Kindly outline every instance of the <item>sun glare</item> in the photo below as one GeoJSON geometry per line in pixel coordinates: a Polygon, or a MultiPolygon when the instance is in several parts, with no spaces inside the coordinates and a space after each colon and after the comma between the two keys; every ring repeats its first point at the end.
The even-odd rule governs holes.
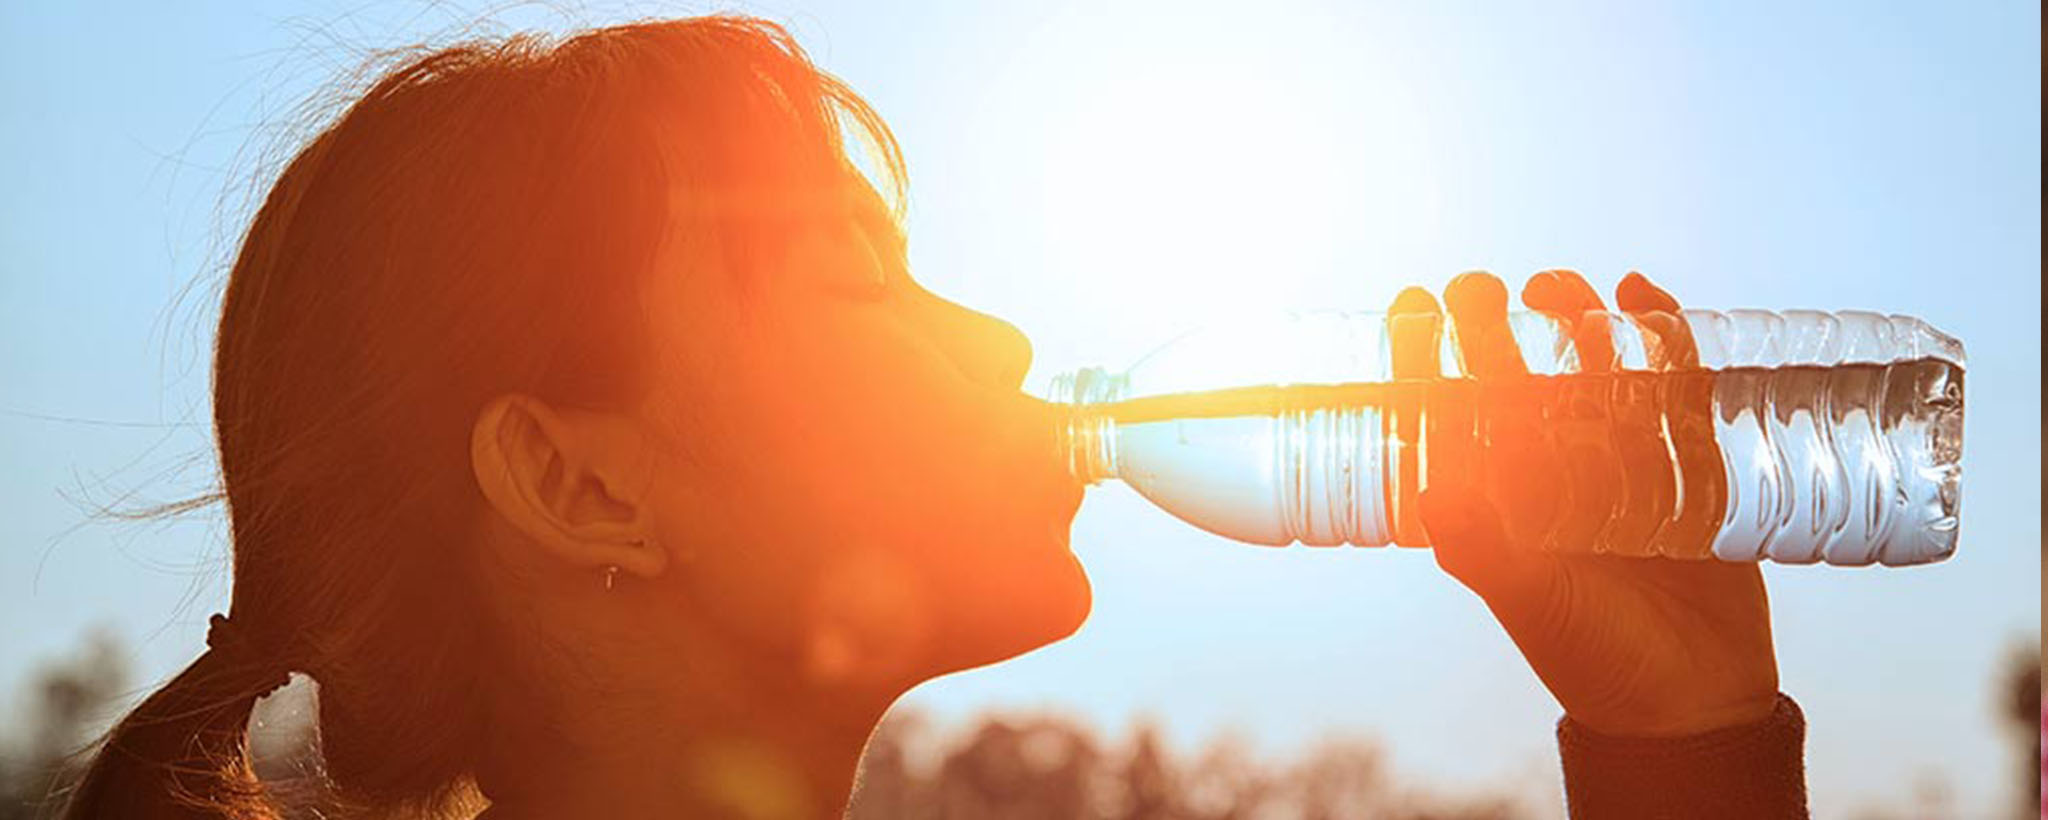
{"type": "Polygon", "coordinates": [[[1039,212],[1052,275],[1082,279],[1097,299],[1108,299],[1132,314],[1187,320],[1279,308],[1368,308],[1363,276],[1381,274],[1432,231],[1436,202],[1423,123],[1403,89],[1373,79],[1355,42],[1350,49],[1324,48],[1297,25],[1269,32],[1256,29],[1277,24],[1248,20],[1251,31],[1232,33],[1239,50],[1224,55],[1174,52],[1170,42],[1216,42],[1213,38],[1183,37],[1147,46],[1166,50],[1150,68],[1135,67],[1117,51],[1068,50],[1050,117],[1040,125],[1039,212]]]}

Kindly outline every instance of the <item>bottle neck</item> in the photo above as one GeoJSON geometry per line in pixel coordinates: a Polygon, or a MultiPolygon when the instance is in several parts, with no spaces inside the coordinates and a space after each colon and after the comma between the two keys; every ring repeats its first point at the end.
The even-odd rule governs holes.
{"type": "Polygon", "coordinates": [[[1049,401],[1068,405],[1058,432],[1058,447],[1071,475],[1083,484],[1093,485],[1119,475],[1116,422],[1105,406],[1123,399],[1128,389],[1128,380],[1124,375],[1107,373],[1104,369],[1090,367],[1059,374],[1054,377],[1049,392],[1049,401]]]}

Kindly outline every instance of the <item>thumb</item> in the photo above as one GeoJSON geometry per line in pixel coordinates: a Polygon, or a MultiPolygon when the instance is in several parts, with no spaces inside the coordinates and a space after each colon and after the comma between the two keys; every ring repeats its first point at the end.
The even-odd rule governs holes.
{"type": "Polygon", "coordinates": [[[1479,491],[1468,486],[1436,484],[1424,489],[1419,499],[1419,513],[1439,566],[1483,598],[1489,598],[1511,577],[1515,560],[1499,515],[1490,501],[1479,491]]]}

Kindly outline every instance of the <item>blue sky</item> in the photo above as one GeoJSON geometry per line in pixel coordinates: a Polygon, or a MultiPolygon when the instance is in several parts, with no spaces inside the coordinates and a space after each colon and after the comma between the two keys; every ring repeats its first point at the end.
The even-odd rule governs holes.
{"type": "MultiPolygon", "coordinates": [[[[1577,267],[1602,287],[1639,268],[1697,307],[1856,308],[1912,313],[1963,339],[1969,350],[1964,537],[1951,563],[1910,570],[1768,569],[1784,684],[1810,715],[1809,770],[1819,816],[1840,816],[1871,801],[1901,802],[1937,778],[1972,815],[2004,799],[2010,765],[1995,721],[1991,669],[2039,627],[2040,18],[2037,4],[1457,2],[1079,3],[774,2],[723,5],[582,3],[574,14],[522,5],[496,14],[498,29],[721,10],[747,11],[787,22],[817,60],[866,95],[895,128],[910,160],[915,273],[941,294],[1015,321],[1036,343],[1033,383],[1079,364],[1126,364],[1173,332],[1247,308],[1379,308],[1409,282],[1438,286],[1460,270],[1577,267]]],[[[90,505],[179,498],[210,478],[205,359],[220,268],[266,170],[305,133],[307,96],[360,64],[363,50],[439,38],[476,19],[485,4],[311,0],[256,4],[12,3],[0,9],[0,215],[0,676],[2,686],[97,623],[125,633],[151,679],[198,653],[205,617],[225,603],[224,527],[216,513],[162,526],[94,522],[90,505]]],[[[1229,727],[1269,749],[1290,749],[1327,731],[1370,732],[1390,742],[1400,772],[1447,786],[1542,783],[1553,777],[1552,702],[1481,607],[1419,553],[1262,551],[1195,532],[1118,487],[1094,491],[1074,530],[1097,590],[1097,612],[1077,638],[1025,658],[931,683],[910,698],[945,718],[984,708],[1055,708],[1118,726],[1148,715],[1184,744],[1229,727]]]]}

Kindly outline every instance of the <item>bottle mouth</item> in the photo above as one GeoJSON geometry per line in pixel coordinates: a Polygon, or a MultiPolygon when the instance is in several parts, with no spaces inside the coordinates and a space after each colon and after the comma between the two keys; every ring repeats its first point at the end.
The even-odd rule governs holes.
{"type": "Polygon", "coordinates": [[[1118,475],[1116,422],[1103,406],[1123,399],[1128,388],[1127,378],[1120,374],[1111,374],[1102,368],[1090,367],[1058,374],[1053,377],[1047,391],[1049,401],[1067,406],[1067,412],[1061,415],[1056,436],[1061,457],[1073,479],[1091,486],[1118,475]]]}

